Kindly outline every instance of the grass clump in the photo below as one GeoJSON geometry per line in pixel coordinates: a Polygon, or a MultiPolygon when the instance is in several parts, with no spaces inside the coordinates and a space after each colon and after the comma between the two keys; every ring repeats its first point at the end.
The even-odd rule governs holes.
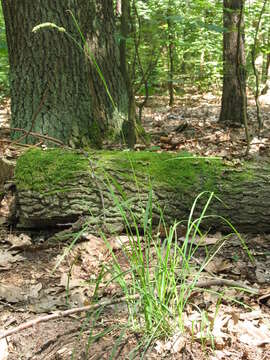
{"type": "MultiPolygon", "coordinates": [[[[206,254],[204,261],[195,270],[194,258],[199,245],[195,241],[195,237],[204,237],[200,230],[200,225],[207,216],[206,212],[215,193],[204,192],[197,196],[192,207],[189,218],[186,224],[186,235],[183,243],[178,243],[177,228],[180,222],[176,222],[168,228],[165,239],[161,240],[159,236],[154,234],[152,226],[152,189],[149,193],[148,203],[144,213],[144,217],[141,223],[137,222],[131,211],[127,217],[127,208],[123,206],[111,187],[111,193],[125,221],[129,242],[121,248],[128,263],[127,270],[123,269],[104,235],[103,239],[111,250],[113,261],[112,265],[113,271],[112,279],[118,283],[127,299],[129,318],[134,329],[143,334],[144,355],[152,341],[158,338],[168,338],[177,332],[184,333],[184,321],[183,316],[189,303],[194,290],[202,272],[224,244],[224,238],[215,246],[214,250],[206,254]],[[197,203],[205,199],[205,204],[199,218],[194,218],[194,214],[197,203]],[[139,294],[138,298],[134,299],[134,294],[139,294]],[[142,236],[139,229],[143,229],[142,236]],[[131,216],[132,222],[128,221],[131,216]]],[[[161,213],[160,225],[166,227],[161,213]]],[[[240,234],[236,233],[241,240],[240,234]]]]}

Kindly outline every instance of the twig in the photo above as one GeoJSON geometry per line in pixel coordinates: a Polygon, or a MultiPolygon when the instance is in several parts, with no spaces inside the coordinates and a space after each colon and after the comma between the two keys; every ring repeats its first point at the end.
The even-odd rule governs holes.
{"type": "Polygon", "coordinates": [[[270,144],[269,142],[255,142],[251,143],[251,147],[253,145],[262,145],[269,146],[270,144]]]}
{"type": "Polygon", "coordinates": [[[30,132],[24,129],[20,128],[9,128],[9,131],[20,131],[28,135],[35,137],[52,142],[53,142],[59,145],[64,146],[64,143],[61,141],[52,137],[48,136],[33,132],[30,132]]]}
{"type": "Polygon", "coordinates": [[[254,294],[258,294],[258,290],[247,286],[244,284],[240,282],[232,280],[218,278],[216,279],[212,279],[201,281],[199,281],[194,285],[199,288],[204,288],[214,286],[221,286],[223,285],[233,287],[241,288],[248,291],[249,292],[254,294]]]}
{"type": "Polygon", "coordinates": [[[48,315],[39,317],[35,319],[28,321],[12,329],[0,333],[0,340],[34,326],[40,323],[61,318],[63,317],[67,317],[76,313],[91,311],[95,310],[101,307],[104,307],[132,300],[138,299],[140,295],[136,293],[135,295],[127,297],[126,296],[119,298],[100,302],[100,303],[90,305],[82,307],[75,308],[63,311],[59,311],[53,314],[48,315]]]}
{"type": "Polygon", "coordinates": [[[15,145],[23,147],[28,147],[26,148],[31,147],[33,146],[29,144],[24,144],[18,143],[8,139],[0,139],[0,142],[3,143],[8,143],[10,144],[9,148],[12,146],[10,145],[15,145]]]}

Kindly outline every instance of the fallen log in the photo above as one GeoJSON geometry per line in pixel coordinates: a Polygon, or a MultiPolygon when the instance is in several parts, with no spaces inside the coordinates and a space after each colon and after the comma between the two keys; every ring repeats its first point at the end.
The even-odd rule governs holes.
{"type": "Polygon", "coordinates": [[[203,192],[208,192],[201,196],[195,208],[195,216],[199,216],[211,191],[220,199],[213,198],[207,212],[208,218],[203,221],[204,226],[222,229],[228,229],[227,225],[219,216],[226,218],[241,232],[270,232],[270,167],[268,163],[255,162],[231,163],[219,159],[199,158],[184,154],[177,154],[142,152],[101,151],[85,154],[73,151],[60,149],[41,150],[32,149],[25,152],[17,161],[14,178],[16,186],[16,201],[18,226],[31,228],[68,226],[82,218],[87,220],[91,231],[96,232],[100,229],[109,233],[122,231],[125,226],[125,216],[131,224],[135,221],[142,221],[151,201],[153,219],[158,222],[162,213],[167,222],[187,220],[193,203],[197,195],[203,192]]]}

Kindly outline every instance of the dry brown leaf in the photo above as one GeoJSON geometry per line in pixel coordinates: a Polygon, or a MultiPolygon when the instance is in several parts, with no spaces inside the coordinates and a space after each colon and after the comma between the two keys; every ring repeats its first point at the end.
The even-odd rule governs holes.
{"type": "Polygon", "coordinates": [[[112,249],[112,250],[116,250],[121,249],[128,244],[131,240],[129,236],[123,235],[122,236],[112,237],[109,238],[108,241],[112,249]]]}
{"type": "Polygon", "coordinates": [[[37,298],[39,297],[39,293],[42,288],[42,284],[40,283],[36,283],[38,284],[31,285],[29,291],[29,297],[32,298],[37,298]]]}
{"type": "Polygon", "coordinates": [[[215,343],[219,345],[219,350],[221,346],[225,345],[225,339],[229,338],[230,336],[227,332],[227,325],[230,319],[230,317],[229,315],[221,314],[217,316],[216,316],[213,322],[213,325],[212,334],[214,337],[215,343]]]}
{"type": "Polygon", "coordinates": [[[25,258],[19,255],[12,255],[9,251],[5,250],[0,250],[0,271],[1,269],[3,270],[8,269],[10,268],[12,263],[15,263],[20,261],[24,261],[25,259],[25,258]]]}
{"type": "Polygon", "coordinates": [[[82,279],[69,277],[66,273],[63,273],[61,276],[60,282],[60,286],[62,286],[66,289],[68,289],[70,290],[76,287],[80,287],[84,286],[84,283],[82,279]]]}
{"type": "Polygon", "coordinates": [[[159,355],[160,354],[169,353],[174,354],[178,353],[184,348],[186,344],[186,340],[182,333],[178,332],[168,339],[163,341],[161,340],[156,341],[155,349],[159,355]]]}
{"type": "Polygon", "coordinates": [[[25,299],[25,295],[20,287],[15,286],[11,284],[7,285],[8,284],[0,284],[0,299],[5,300],[10,303],[15,303],[21,301],[25,299]]]}
{"type": "Polygon", "coordinates": [[[240,319],[243,320],[253,320],[263,318],[265,315],[266,314],[262,315],[262,313],[261,309],[258,309],[247,313],[241,313],[240,315],[240,319]]]}
{"type": "Polygon", "coordinates": [[[233,354],[234,355],[236,354],[232,352],[225,349],[221,350],[215,350],[214,355],[210,355],[209,360],[223,360],[232,358],[233,354]]]}
{"type": "Polygon", "coordinates": [[[27,248],[32,245],[31,237],[23,233],[18,236],[14,234],[9,234],[6,240],[6,241],[12,245],[10,249],[11,250],[19,249],[23,249],[27,248]]]}
{"type": "MultiPolygon", "coordinates": [[[[218,233],[212,235],[202,236],[202,237],[197,235],[193,238],[192,236],[189,237],[189,241],[187,242],[200,246],[214,245],[222,239],[222,235],[220,232],[216,232],[218,233]]],[[[184,242],[186,239],[185,237],[181,237],[177,240],[184,242]]]]}
{"type": "MultiPolygon", "coordinates": [[[[2,223],[6,222],[9,217],[11,217],[14,211],[15,207],[15,195],[9,192],[10,193],[6,194],[0,203],[0,218],[2,218],[2,223]]],[[[0,181],[1,183],[1,178],[0,181]]]]}
{"type": "Polygon", "coordinates": [[[0,340],[0,360],[8,360],[9,351],[8,350],[8,344],[6,339],[4,338],[0,340]]]}
{"type": "Polygon", "coordinates": [[[251,321],[246,320],[244,321],[238,322],[238,323],[235,329],[240,336],[238,337],[239,341],[252,346],[261,346],[265,344],[269,344],[270,342],[270,333],[269,326],[263,324],[258,327],[254,325],[251,321]]]}
{"type": "Polygon", "coordinates": [[[233,264],[228,260],[224,260],[224,259],[219,257],[215,257],[210,263],[209,262],[205,268],[206,271],[211,272],[216,274],[229,270],[233,267],[233,264]]]}

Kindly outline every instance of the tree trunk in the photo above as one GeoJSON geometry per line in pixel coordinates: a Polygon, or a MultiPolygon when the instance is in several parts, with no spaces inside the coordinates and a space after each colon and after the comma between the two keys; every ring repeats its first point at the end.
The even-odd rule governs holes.
{"type": "Polygon", "coordinates": [[[130,4],[129,0],[121,0],[121,36],[119,48],[120,50],[120,60],[122,76],[123,76],[127,90],[128,96],[128,121],[123,124],[123,132],[124,140],[130,148],[133,148],[136,142],[136,136],[135,132],[136,124],[136,109],[135,98],[130,78],[128,71],[127,54],[126,42],[128,37],[130,36],[130,4]]]}
{"type": "Polygon", "coordinates": [[[243,0],[224,0],[223,17],[224,26],[225,30],[223,34],[223,86],[222,103],[220,117],[221,122],[243,123],[246,115],[246,87],[245,64],[244,33],[244,18],[241,14],[243,0]],[[241,30],[240,37],[238,37],[238,31],[241,30]]]}
{"type": "Polygon", "coordinates": [[[168,80],[169,100],[169,106],[173,106],[174,102],[174,87],[173,83],[174,75],[174,34],[173,23],[172,19],[173,13],[173,1],[169,0],[168,5],[167,12],[167,16],[168,46],[168,75],[168,80]]]}
{"type": "Polygon", "coordinates": [[[267,54],[266,57],[266,62],[263,77],[264,84],[265,84],[262,91],[261,90],[261,95],[263,95],[267,94],[267,93],[270,88],[270,54],[267,54]]]}
{"type": "MultiPolygon", "coordinates": [[[[152,187],[153,219],[158,222],[162,211],[167,223],[186,220],[196,196],[204,191],[214,191],[221,201],[214,198],[206,214],[217,216],[207,218],[203,223],[205,227],[211,227],[228,230],[228,226],[218,216],[222,216],[231,221],[237,230],[245,232],[270,232],[270,201],[269,164],[250,162],[240,166],[227,165],[220,160],[211,160],[178,156],[164,153],[160,154],[148,152],[101,152],[90,154],[88,158],[82,154],[61,150],[51,150],[43,151],[35,149],[27,152],[18,159],[15,171],[16,195],[16,206],[19,225],[23,227],[56,227],[73,223],[81,217],[86,217],[91,231],[97,233],[99,228],[107,232],[122,231],[126,224],[119,208],[123,208],[132,226],[134,217],[141,221],[146,211],[152,187]]],[[[199,216],[210,193],[205,193],[197,205],[195,215],[199,216]]]]}
{"type": "MultiPolygon", "coordinates": [[[[90,145],[100,145],[105,132],[116,128],[119,134],[124,119],[128,112],[128,93],[120,69],[118,48],[115,41],[113,6],[113,0],[82,1],[74,0],[67,1],[63,0],[36,0],[33,7],[33,2],[26,0],[1,0],[6,24],[7,41],[9,51],[10,69],[12,128],[20,128],[53,137],[73,146],[90,145]],[[54,28],[40,29],[33,34],[32,29],[42,23],[53,23],[67,31],[61,32],[54,28]],[[69,11],[73,14],[86,41],[84,42],[69,11]],[[89,47],[91,60],[89,60],[89,52],[86,48],[86,43],[89,47]],[[98,64],[100,71],[99,75],[94,61],[98,64]]],[[[33,137],[27,136],[25,141],[29,143],[38,142],[33,137]]],[[[16,131],[13,136],[17,138],[22,135],[16,131]]]]}

